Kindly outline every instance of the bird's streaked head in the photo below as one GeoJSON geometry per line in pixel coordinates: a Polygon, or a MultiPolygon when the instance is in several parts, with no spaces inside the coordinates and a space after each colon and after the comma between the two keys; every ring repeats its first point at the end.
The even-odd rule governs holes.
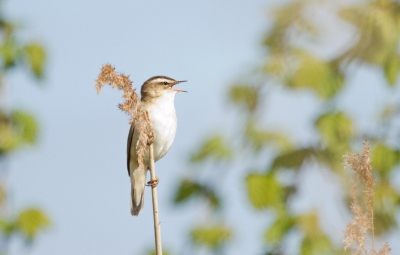
{"type": "Polygon", "coordinates": [[[187,91],[173,88],[175,85],[187,81],[177,81],[169,77],[163,76],[155,76],[145,81],[141,88],[141,95],[142,101],[150,100],[155,98],[160,97],[168,93],[185,92],[187,91]]]}

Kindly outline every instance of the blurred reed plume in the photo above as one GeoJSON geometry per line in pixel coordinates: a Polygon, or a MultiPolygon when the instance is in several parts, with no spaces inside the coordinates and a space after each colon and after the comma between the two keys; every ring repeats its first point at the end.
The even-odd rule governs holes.
{"type": "Polygon", "coordinates": [[[344,166],[351,168],[354,172],[353,179],[351,183],[351,193],[352,203],[350,208],[353,215],[353,222],[347,225],[344,235],[345,250],[350,247],[354,255],[389,255],[391,250],[387,242],[378,252],[375,250],[374,239],[374,180],[372,174],[372,168],[370,156],[370,148],[368,143],[364,142],[363,151],[361,155],[349,153],[344,155],[344,166]],[[367,232],[371,232],[371,248],[369,252],[366,246],[367,232]]]}
{"type": "Polygon", "coordinates": [[[115,68],[108,64],[102,65],[101,71],[95,83],[96,90],[99,94],[101,92],[101,88],[106,84],[111,85],[114,89],[118,89],[123,90],[123,94],[124,104],[119,104],[118,106],[121,110],[125,112],[131,116],[130,124],[132,124],[134,120],[135,115],[138,105],[140,104],[138,96],[132,88],[132,81],[130,81],[129,76],[123,74],[119,74],[115,72],[115,68]]]}
{"type": "Polygon", "coordinates": [[[149,146],[153,142],[154,134],[151,125],[148,113],[141,105],[138,95],[132,87],[132,82],[127,75],[115,72],[115,68],[108,64],[102,65],[101,71],[95,83],[96,90],[99,94],[102,88],[106,83],[116,89],[123,90],[123,95],[124,103],[118,105],[119,109],[130,115],[130,119],[129,123],[134,126],[135,131],[139,133],[139,138],[136,145],[138,155],[137,155],[139,167],[143,167],[143,159],[149,146]]]}

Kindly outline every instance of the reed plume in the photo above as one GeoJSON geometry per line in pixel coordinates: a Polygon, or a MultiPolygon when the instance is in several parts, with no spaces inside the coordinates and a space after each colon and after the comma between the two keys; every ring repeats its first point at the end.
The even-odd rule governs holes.
{"type": "Polygon", "coordinates": [[[374,222],[374,216],[373,212],[374,206],[374,181],[372,173],[372,168],[370,156],[370,148],[368,143],[364,142],[363,151],[361,155],[350,153],[344,154],[344,165],[354,171],[354,173],[350,188],[352,201],[350,208],[353,215],[352,223],[348,224],[344,233],[345,250],[350,247],[354,255],[389,255],[391,250],[387,242],[379,251],[375,251],[374,222]],[[372,246],[369,251],[366,246],[368,232],[370,231],[372,246]],[[359,202],[361,198],[364,202],[359,202]]]}
{"type": "Polygon", "coordinates": [[[100,93],[103,86],[108,84],[115,89],[123,90],[123,96],[124,103],[118,105],[118,108],[129,115],[130,115],[130,119],[129,124],[134,124],[135,132],[139,132],[139,138],[136,145],[138,162],[139,167],[143,167],[143,160],[147,150],[152,143],[154,138],[154,135],[149,116],[146,110],[142,107],[138,96],[134,89],[132,89],[132,81],[128,78],[130,76],[115,72],[115,68],[108,64],[102,65],[101,71],[95,83],[95,87],[98,93],[100,93]]]}

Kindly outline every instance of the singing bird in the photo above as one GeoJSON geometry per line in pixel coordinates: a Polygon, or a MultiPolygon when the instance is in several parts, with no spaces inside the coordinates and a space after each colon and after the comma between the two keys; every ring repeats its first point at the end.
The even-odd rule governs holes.
{"type": "MultiPolygon", "coordinates": [[[[153,143],[154,153],[154,160],[155,162],[162,158],[169,150],[173,142],[176,133],[177,123],[176,113],[174,103],[174,99],[177,92],[186,92],[186,91],[174,88],[175,85],[187,81],[177,81],[171,78],[164,76],[156,76],[145,81],[141,88],[141,103],[148,112],[152,127],[154,131],[154,139],[153,143]]],[[[143,169],[139,169],[137,158],[136,144],[140,135],[135,129],[132,123],[129,133],[127,143],[127,167],[131,182],[131,214],[137,216],[142,209],[144,204],[144,193],[146,182],[146,174],[149,169],[148,151],[143,161],[144,165],[143,169]]]]}

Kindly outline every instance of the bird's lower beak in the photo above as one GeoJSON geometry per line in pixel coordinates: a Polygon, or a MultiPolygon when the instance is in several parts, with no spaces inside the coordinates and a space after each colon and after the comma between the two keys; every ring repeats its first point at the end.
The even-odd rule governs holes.
{"type": "MultiPolygon", "coordinates": [[[[175,83],[171,84],[171,88],[176,85],[180,83],[186,82],[188,81],[184,80],[182,81],[176,81],[175,83]]],[[[174,91],[179,92],[187,92],[187,91],[179,89],[177,89],[173,88],[174,91]]]]}

